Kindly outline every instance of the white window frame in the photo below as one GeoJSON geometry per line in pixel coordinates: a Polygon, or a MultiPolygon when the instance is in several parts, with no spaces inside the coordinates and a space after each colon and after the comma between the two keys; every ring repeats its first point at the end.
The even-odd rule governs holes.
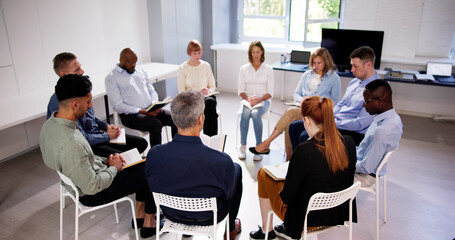
{"type": "MultiPolygon", "coordinates": [[[[243,11],[244,5],[244,0],[238,0],[238,17],[239,27],[238,25],[239,33],[239,42],[250,42],[256,40],[260,40],[264,43],[278,44],[293,45],[299,45],[303,43],[300,41],[289,41],[290,21],[290,14],[291,0],[285,0],[285,16],[271,16],[249,15],[245,16],[243,11]],[[285,23],[283,36],[280,38],[275,38],[256,36],[243,36],[243,21],[245,17],[249,18],[264,19],[275,19],[284,20],[285,23]]],[[[306,0],[305,23],[304,37],[303,46],[306,48],[320,46],[320,42],[307,42],[307,29],[309,24],[318,23],[335,22],[339,22],[339,29],[343,29],[343,24],[345,4],[345,0],[340,0],[340,14],[339,18],[315,19],[308,19],[309,1],[311,0],[306,0]]]]}

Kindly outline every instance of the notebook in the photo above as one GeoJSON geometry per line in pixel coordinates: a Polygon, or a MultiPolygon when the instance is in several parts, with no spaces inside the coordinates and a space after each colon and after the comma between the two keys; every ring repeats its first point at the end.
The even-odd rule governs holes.
{"type": "Polygon", "coordinates": [[[429,75],[433,75],[435,79],[436,79],[441,82],[450,83],[455,83],[455,79],[452,76],[452,63],[431,62],[427,62],[427,74],[429,75]]]}

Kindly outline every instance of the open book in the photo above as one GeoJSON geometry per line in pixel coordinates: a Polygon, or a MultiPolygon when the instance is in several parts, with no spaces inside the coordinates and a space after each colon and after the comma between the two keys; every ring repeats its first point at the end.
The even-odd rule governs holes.
{"type": "Polygon", "coordinates": [[[203,144],[211,148],[219,151],[222,152],[224,151],[226,140],[227,134],[215,135],[211,137],[201,133],[200,137],[203,144]]]}
{"type": "Polygon", "coordinates": [[[275,166],[265,166],[261,168],[270,176],[270,177],[276,181],[284,181],[286,177],[287,172],[289,165],[289,161],[286,162],[275,166]]]}
{"type": "Polygon", "coordinates": [[[145,110],[148,112],[152,112],[165,106],[171,102],[172,100],[169,96],[167,97],[163,100],[162,101],[158,101],[154,103],[145,110]]]}
{"type": "Polygon", "coordinates": [[[146,159],[141,157],[136,147],[132,149],[119,154],[125,159],[125,163],[122,169],[124,169],[137,164],[145,161],[146,159]]]}
{"type": "Polygon", "coordinates": [[[125,128],[121,128],[120,131],[121,129],[120,133],[119,137],[118,137],[114,139],[110,140],[110,143],[121,144],[126,144],[126,141],[125,128]]]}
{"type": "Polygon", "coordinates": [[[290,106],[300,107],[300,104],[294,101],[289,101],[284,104],[290,106]]]}
{"type": "Polygon", "coordinates": [[[204,95],[204,97],[208,97],[221,93],[219,91],[216,91],[212,92],[206,95],[204,95]]]}
{"type": "Polygon", "coordinates": [[[251,110],[262,107],[264,106],[264,102],[261,102],[257,104],[252,107],[248,101],[244,99],[242,99],[241,103],[246,107],[250,109],[251,110]]]}

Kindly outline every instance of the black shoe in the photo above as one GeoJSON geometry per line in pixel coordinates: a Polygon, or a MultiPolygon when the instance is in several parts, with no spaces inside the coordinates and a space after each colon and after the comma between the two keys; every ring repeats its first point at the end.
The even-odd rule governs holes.
{"type": "Polygon", "coordinates": [[[185,238],[190,238],[194,235],[183,234],[182,236],[185,238]]]}
{"type": "MultiPolygon", "coordinates": [[[[140,231],[140,234],[142,238],[146,238],[154,236],[156,233],[156,228],[144,227],[142,227],[140,231]]],[[[161,230],[163,228],[164,224],[163,220],[161,223],[160,221],[159,227],[160,227],[159,229],[161,230]]]]}
{"type": "MultiPolygon", "coordinates": [[[[258,231],[254,231],[250,232],[250,239],[253,240],[264,240],[265,238],[265,233],[263,233],[262,229],[259,225],[259,229],[258,231]]],[[[272,229],[268,234],[268,240],[274,240],[276,239],[276,235],[274,231],[272,229]]]]}
{"type": "Polygon", "coordinates": [[[268,155],[270,153],[270,149],[269,148],[264,150],[260,152],[256,151],[255,147],[250,147],[249,150],[250,152],[257,155],[259,154],[263,154],[268,155]]]}
{"type": "Polygon", "coordinates": [[[142,227],[140,231],[141,238],[148,238],[154,236],[156,233],[156,228],[154,228],[142,227]]]}
{"type": "MultiPolygon", "coordinates": [[[[142,228],[144,222],[144,218],[136,218],[137,226],[138,230],[140,228],[142,228]]],[[[132,218],[132,227],[134,230],[134,221],[132,218]]]]}
{"type": "Polygon", "coordinates": [[[283,224],[274,226],[274,231],[275,229],[276,235],[277,235],[284,238],[288,240],[293,240],[290,236],[290,235],[287,231],[284,226],[284,222],[283,224]]]}

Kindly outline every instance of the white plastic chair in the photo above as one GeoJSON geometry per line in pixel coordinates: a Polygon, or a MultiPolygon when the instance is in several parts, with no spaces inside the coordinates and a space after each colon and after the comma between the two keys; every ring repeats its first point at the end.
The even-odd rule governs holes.
{"type": "Polygon", "coordinates": [[[222,117],[221,112],[218,108],[216,111],[217,111],[218,119],[218,126],[219,132],[218,134],[222,135],[223,133],[222,123],[222,119],[221,119],[222,117]]]}
{"type": "MultiPolygon", "coordinates": [[[[146,149],[144,150],[144,154],[148,154],[147,153],[150,148],[150,144],[148,134],[149,136],[149,132],[145,131],[141,131],[139,130],[133,129],[126,127],[123,125],[121,123],[118,112],[114,111],[113,114],[114,121],[114,125],[117,125],[122,127],[129,130],[127,131],[131,133],[134,135],[139,136],[143,138],[147,141],[148,145],[146,149]]],[[[163,126],[166,136],[168,143],[170,140],[168,131],[168,127],[170,128],[170,126],[169,126],[163,126]]]]}
{"type": "MultiPolygon", "coordinates": [[[[160,233],[167,232],[173,232],[177,233],[177,239],[181,239],[182,234],[208,236],[215,240],[217,237],[217,228],[224,223],[217,223],[217,202],[215,197],[209,198],[194,198],[178,197],[160,193],[153,192],[153,195],[157,209],[157,213],[161,211],[160,206],[164,206],[173,209],[191,212],[213,211],[213,224],[209,226],[188,225],[180,223],[176,223],[168,219],[165,220],[165,223],[162,229],[156,228],[156,240],[159,240],[160,233]]],[[[228,240],[229,240],[229,213],[225,219],[226,223],[226,235],[228,240]]],[[[160,214],[156,214],[157,218],[157,222],[160,222],[160,214]]]]}
{"type": "MultiPolygon", "coordinates": [[[[238,111],[237,112],[237,121],[236,140],[236,144],[239,144],[239,140],[240,128],[240,121],[244,105],[240,103],[240,107],[238,111]]],[[[268,133],[267,137],[270,136],[270,121],[271,115],[272,99],[270,102],[269,108],[266,113],[264,113],[261,117],[262,120],[267,120],[268,128],[268,133]]]]}
{"type": "MultiPolygon", "coordinates": [[[[317,238],[317,234],[323,232],[338,226],[328,226],[321,229],[309,232],[307,230],[307,221],[308,213],[311,211],[333,208],[340,205],[349,200],[349,224],[344,226],[349,227],[349,239],[352,240],[352,203],[358,192],[362,183],[356,182],[348,188],[344,190],[336,192],[330,193],[316,193],[310,198],[305,216],[304,227],[302,233],[302,239],[306,240],[310,238],[317,238]]],[[[269,227],[271,217],[274,212],[272,210],[268,212],[267,219],[267,223],[265,239],[268,239],[269,227]]]]}
{"type": "Polygon", "coordinates": [[[391,155],[394,151],[389,151],[383,158],[377,169],[375,174],[376,176],[375,178],[376,182],[374,185],[366,187],[361,187],[360,190],[372,193],[376,196],[376,239],[379,240],[379,178],[382,177],[383,179],[383,190],[384,194],[383,201],[383,222],[386,223],[386,179],[387,175],[385,174],[381,176],[379,174],[384,165],[387,163],[391,155]]]}
{"type": "MultiPolygon", "coordinates": [[[[63,210],[65,207],[65,198],[66,196],[71,198],[75,204],[75,240],[78,240],[79,221],[79,217],[87,213],[106,207],[113,205],[115,213],[116,221],[117,225],[119,222],[117,208],[117,203],[126,201],[130,202],[132,213],[132,218],[136,219],[134,203],[132,199],[128,197],[124,197],[108,203],[101,205],[93,207],[88,207],[83,205],[79,200],[79,193],[73,181],[58,171],[57,172],[62,182],[71,187],[75,194],[75,196],[65,189],[65,187],[60,183],[60,240],[64,239],[63,238],[63,210]]],[[[136,240],[139,240],[138,234],[137,225],[136,221],[134,221],[136,240]]]]}

